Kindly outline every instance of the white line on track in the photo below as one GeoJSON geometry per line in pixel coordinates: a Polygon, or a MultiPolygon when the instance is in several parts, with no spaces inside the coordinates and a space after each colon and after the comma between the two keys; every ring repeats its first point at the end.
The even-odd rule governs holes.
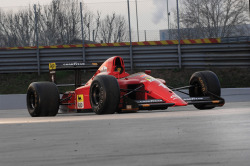
{"type": "Polygon", "coordinates": [[[63,115],[59,115],[55,117],[28,117],[6,118],[0,118],[0,124],[22,124],[37,123],[58,122],[86,121],[101,120],[110,120],[127,119],[131,119],[162,118],[175,118],[186,117],[207,116],[214,116],[236,114],[249,114],[250,110],[249,108],[242,108],[238,109],[234,108],[218,108],[220,109],[208,110],[186,111],[177,111],[157,112],[141,112],[137,113],[121,114],[104,115],[86,114],[81,114],[63,115]]]}

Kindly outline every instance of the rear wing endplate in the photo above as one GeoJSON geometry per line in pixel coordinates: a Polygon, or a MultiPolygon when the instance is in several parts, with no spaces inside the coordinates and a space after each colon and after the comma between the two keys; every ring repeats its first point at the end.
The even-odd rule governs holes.
{"type": "Polygon", "coordinates": [[[84,70],[89,70],[98,69],[101,64],[99,63],[94,63],[88,64],[81,62],[58,63],[52,62],[54,63],[49,63],[49,68],[50,80],[56,84],[56,71],[69,70],[74,70],[75,72],[75,82],[74,84],[70,84],[56,85],[59,86],[75,86],[75,88],[82,86],[81,79],[81,71],[84,70]]]}

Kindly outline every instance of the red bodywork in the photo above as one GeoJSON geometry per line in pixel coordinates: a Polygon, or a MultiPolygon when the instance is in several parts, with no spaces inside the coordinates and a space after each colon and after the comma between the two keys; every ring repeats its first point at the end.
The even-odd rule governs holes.
{"type": "MultiPolygon", "coordinates": [[[[69,98],[71,99],[61,103],[66,104],[69,109],[87,109],[87,110],[91,109],[90,99],[89,94],[91,84],[93,79],[98,75],[111,75],[117,78],[121,91],[120,96],[126,95],[128,89],[134,89],[142,85],[145,85],[141,89],[130,96],[134,100],[141,100],[160,99],[164,101],[162,102],[169,103],[173,103],[172,107],[173,106],[185,106],[189,104],[183,100],[165,85],[165,81],[161,79],[156,79],[149,75],[142,72],[130,75],[126,72],[123,59],[119,56],[115,56],[108,59],[102,64],[94,75],[85,85],[78,88],[75,91],[67,92],[63,95],[62,99],[69,98]]],[[[123,98],[121,96],[119,108],[122,109],[124,108],[123,102],[123,98]]]]}

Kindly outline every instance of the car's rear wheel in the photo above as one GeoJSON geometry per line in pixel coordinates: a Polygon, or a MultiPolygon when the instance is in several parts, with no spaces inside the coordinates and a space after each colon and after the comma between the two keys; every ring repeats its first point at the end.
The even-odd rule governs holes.
{"type": "Polygon", "coordinates": [[[35,117],[56,116],[58,112],[60,98],[57,86],[53,83],[51,82],[34,82],[29,85],[26,98],[28,111],[31,116],[34,117],[35,117]]]}
{"type": "Polygon", "coordinates": [[[90,97],[90,101],[93,111],[97,114],[112,114],[116,112],[120,99],[120,90],[119,85],[117,80],[114,76],[106,75],[99,75],[95,77],[92,83],[90,88],[90,92],[89,97],[90,97]]]}
{"type": "MultiPolygon", "coordinates": [[[[191,77],[189,83],[194,86],[190,88],[189,87],[189,91],[190,97],[200,97],[207,96],[211,98],[211,99],[215,99],[221,95],[221,88],[219,80],[217,76],[214,72],[210,71],[198,71],[200,72],[195,72],[191,77]]],[[[215,107],[214,105],[208,104],[194,104],[194,106],[198,109],[211,109],[215,107]]]]}

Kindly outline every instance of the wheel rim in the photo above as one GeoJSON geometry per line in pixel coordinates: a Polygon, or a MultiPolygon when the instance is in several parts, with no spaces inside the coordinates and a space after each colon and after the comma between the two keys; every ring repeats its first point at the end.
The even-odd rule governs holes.
{"type": "Polygon", "coordinates": [[[28,99],[29,103],[28,101],[29,106],[31,109],[35,109],[35,94],[33,92],[29,92],[28,99]]]}
{"type": "Polygon", "coordinates": [[[201,89],[201,85],[197,82],[195,82],[195,94],[198,96],[203,96],[201,89]]]}
{"type": "Polygon", "coordinates": [[[93,86],[92,93],[92,100],[94,105],[98,105],[100,100],[100,88],[98,84],[96,84],[93,86]]]}
{"type": "Polygon", "coordinates": [[[191,88],[193,89],[191,95],[192,93],[191,97],[200,97],[205,95],[202,93],[202,92],[200,83],[197,81],[196,81],[191,84],[195,87],[191,88]]]}

